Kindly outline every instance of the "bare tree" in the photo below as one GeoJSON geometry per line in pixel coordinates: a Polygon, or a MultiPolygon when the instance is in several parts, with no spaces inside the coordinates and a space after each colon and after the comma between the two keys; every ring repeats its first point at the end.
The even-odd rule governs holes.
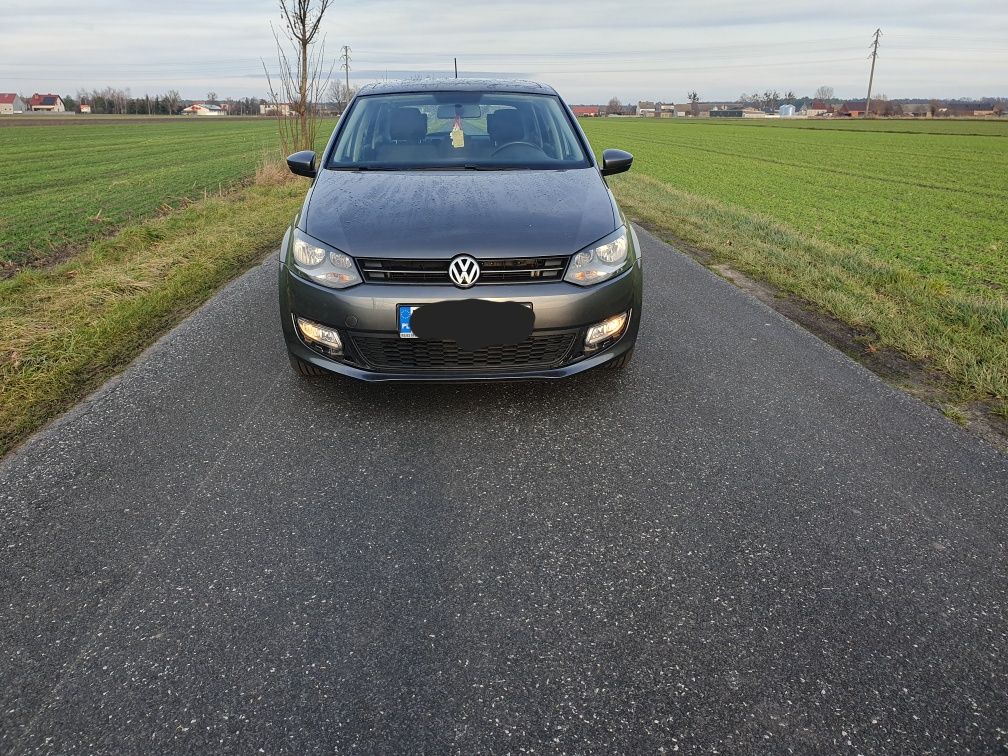
{"type": "Polygon", "coordinates": [[[130,88],[124,90],[107,87],[102,93],[112,104],[112,109],[114,114],[125,114],[128,112],[127,108],[130,97],[130,88]]]}
{"type": "Polygon", "coordinates": [[[622,106],[620,101],[617,97],[612,97],[608,102],[606,109],[606,113],[609,115],[618,115],[621,111],[622,106]]]}
{"type": "Polygon", "coordinates": [[[207,101],[212,104],[216,104],[217,98],[217,93],[212,90],[207,93],[207,101]]]}
{"type": "Polygon", "coordinates": [[[264,63],[269,90],[277,115],[281,147],[286,152],[313,149],[320,116],[317,105],[328,85],[332,69],[323,73],[324,41],[318,39],[322,21],[333,0],[279,0],[285,44],[274,28],[279,67],[275,83],[264,63]]]}
{"type": "Polygon", "coordinates": [[[814,94],[814,99],[823,101],[824,102],[828,102],[834,98],[834,87],[823,85],[817,88],[814,94]]]}
{"type": "Polygon", "coordinates": [[[868,112],[877,116],[886,115],[888,110],[887,97],[886,93],[881,93],[874,96],[872,100],[868,105],[869,110],[868,112]]]}
{"type": "Polygon", "coordinates": [[[342,113],[349,104],[356,92],[356,88],[352,86],[348,87],[343,81],[336,79],[332,81],[328,93],[328,100],[335,105],[338,112],[342,113]]]}
{"type": "Polygon", "coordinates": [[[173,89],[165,93],[162,97],[162,101],[164,102],[169,114],[174,115],[177,110],[181,100],[181,96],[177,90],[173,89]]]}
{"type": "Polygon", "coordinates": [[[691,110],[693,117],[698,117],[700,112],[699,105],[700,97],[695,90],[690,92],[689,92],[687,96],[689,101],[691,102],[691,110]]]}

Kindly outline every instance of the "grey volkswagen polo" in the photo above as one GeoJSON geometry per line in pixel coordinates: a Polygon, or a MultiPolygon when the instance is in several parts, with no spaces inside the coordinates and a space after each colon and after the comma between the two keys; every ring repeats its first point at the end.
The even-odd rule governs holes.
{"type": "Polygon", "coordinates": [[[279,289],[282,328],[294,370],[304,375],[336,373],[364,380],[457,381],[564,377],[599,366],[622,367],[631,356],[641,318],[642,270],[636,234],[618,207],[603,177],[630,169],[631,154],[606,149],[599,166],[572,112],[551,87],[529,82],[453,80],[376,84],[362,89],[345,110],[320,160],[309,150],[286,159],[293,173],[311,178],[313,182],[280,250],[279,289]]]}

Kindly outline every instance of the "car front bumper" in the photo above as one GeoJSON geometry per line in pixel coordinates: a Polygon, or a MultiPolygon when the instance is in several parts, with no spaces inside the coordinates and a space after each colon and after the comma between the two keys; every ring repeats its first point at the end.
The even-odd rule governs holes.
{"type": "Polygon", "coordinates": [[[335,290],[315,284],[290,271],[283,262],[279,267],[280,314],[283,331],[289,352],[301,359],[331,372],[366,381],[428,381],[443,382],[563,378],[602,365],[633,348],[640,322],[642,282],[641,264],[638,259],[631,269],[614,279],[588,288],[562,282],[484,285],[464,290],[445,285],[408,285],[364,283],[345,290],[335,290]],[[534,364],[507,364],[509,351],[496,352],[493,365],[439,365],[423,359],[416,365],[405,359],[393,364],[374,355],[409,353],[420,354],[428,342],[413,340],[407,345],[398,336],[398,305],[420,305],[448,300],[469,298],[530,303],[536,318],[531,339],[557,345],[556,359],[543,358],[534,364]],[[628,310],[631,316],[623,333],[615,342],[596,352],[584,352],[584,336],[589,326],[628,310]],[[303,340],[293,321],[299,316],[337,329],[343,342],[343,355],[334,356],[303,340]]]}

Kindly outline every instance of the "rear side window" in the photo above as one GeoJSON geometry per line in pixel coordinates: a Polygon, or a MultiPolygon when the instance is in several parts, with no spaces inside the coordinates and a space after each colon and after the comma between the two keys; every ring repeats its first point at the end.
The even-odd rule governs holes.
{"type": "Polygon", "coordinates": [[[588,167],[590,163],[559,98],[552,95],[459,91],[371,95],[358,97],[331,153],[327,167],[335,169],[427,169],[463,167],[489,169],[555,169],[588,167]]]}

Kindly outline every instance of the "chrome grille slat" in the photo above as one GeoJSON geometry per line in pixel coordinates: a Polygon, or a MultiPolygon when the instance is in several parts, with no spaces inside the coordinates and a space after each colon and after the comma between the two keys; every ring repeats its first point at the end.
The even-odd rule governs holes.
{"type": "MultiPolygon", "coordinates": [[[[561,280],[569,258],[565,256],[488,258],[478,260],[481,270],[481,275],[476,285],[492,283],[535,283],[561,280]]],[[[393,284],[423,283],[440,284],[452,284],[448,274],[448,266],[452,259],[429,260],[390,258],[358,258],[364,279],[369,282],[393,284]]]]}

